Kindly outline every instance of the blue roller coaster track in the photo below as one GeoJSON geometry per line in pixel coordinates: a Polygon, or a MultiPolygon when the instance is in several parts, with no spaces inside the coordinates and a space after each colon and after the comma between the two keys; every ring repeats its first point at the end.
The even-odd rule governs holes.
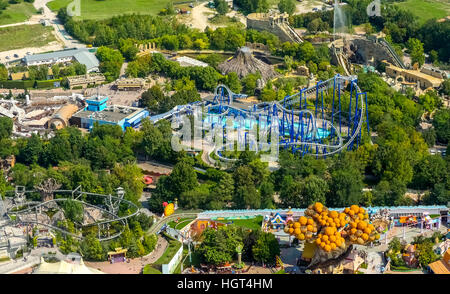
{"type": "MultiPolygon", "coordinates": [[[[297,93],[286,97],[281,101],[264,102],[255,104],[249,109],[244,109],[234,102],[236,98],[242,98],[242,95],[233,93],[226,85],[220,85],[216,88],[213,101],[197,102],[177,107],[173,110],[159,116],[166,118],[179,118],[184,115],[193,113],[195,107],[203,106],[208,108],[207,122],[213,124],[222,123],[224,127],[227,117],[243,117],[235,128],[246,130],[238,136],[244,136],[245,144],[257,151],[268,150],[270,143],[258,143],[256,138],[250,131],[255,125],[262,126],[266,123],[267,133],[262,135],[270,136],[273,124],[277,123],[279,130],[279,139],[276,143],[279,149],[285,149],[302,156],[313,155],[317,157],[324,157],[338,153],[344,150],[352,150],[360,145],[364,124],[370,139],[370,134],[367,103],[367,93],[361,91],[357,84],[357,76],[342,76],[338,74],[332,78],[325,81],[319,81],[315,85],[301,90],[297,93]]],[[[213,151],[220,160],[227,162],[237,160],[223,156],[223,152],[227,145],[215,146],[213,151]]],[[[223,138],[227,138],[224,130],[223,138]]]]}

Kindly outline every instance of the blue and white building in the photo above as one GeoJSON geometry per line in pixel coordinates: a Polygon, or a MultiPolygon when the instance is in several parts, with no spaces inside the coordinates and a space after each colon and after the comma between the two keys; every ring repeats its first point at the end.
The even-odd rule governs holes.
{"type": "Polygon", "coordinates": [[[87,106],[80,111],[74,114],[70,120],[70,123],[79,127],[90,130],[97,121],[101,125],[105,124],[118,125],[125,131],[127,127],[136,128],[140,126],[142,119],[149,117],[149,112],[142,108],[117,105],[107,105],[108,97],[96,95],[85,100],[87,106]]]}

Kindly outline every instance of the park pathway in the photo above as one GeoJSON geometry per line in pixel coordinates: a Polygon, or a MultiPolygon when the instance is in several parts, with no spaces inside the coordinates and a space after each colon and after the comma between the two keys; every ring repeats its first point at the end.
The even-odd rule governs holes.
{"type": "Polygon", "coordinates": [[[153,263],[157,261],[162,255],[168,247],[168,243],[166,239],[158,235],[158,240],[155,249],[149,254],[145,256],[137,258],[132,259],[128,262],[124,262],[112,264],[109,262],[90,262],[86,261],[85,264],[90,267],[97,269],[105,273],[110,274],[140,274],[145,266],[145,265],[153,263]]]}

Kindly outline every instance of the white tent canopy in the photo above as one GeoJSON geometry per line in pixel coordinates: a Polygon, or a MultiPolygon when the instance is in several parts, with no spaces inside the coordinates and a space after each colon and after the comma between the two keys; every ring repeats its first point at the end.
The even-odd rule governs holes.
{"type": "Polygon", "coordinates": [[[86,266],[81,259],[79,264],[75,263],[71,263],[64,261],[60,261],[56,263],[49,263],[45,262],[41,256],[41,262],[39,266],[32,274],[105,274],[97,269],[91,268],[86,266]]]}

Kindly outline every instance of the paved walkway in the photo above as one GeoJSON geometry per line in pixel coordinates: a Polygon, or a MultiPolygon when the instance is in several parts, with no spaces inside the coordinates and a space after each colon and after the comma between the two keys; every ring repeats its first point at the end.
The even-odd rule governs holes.
{"type": "Polygon", "coordinates": [[[105,273],[110,274],[140,274],[145,266],[145,265],[153,263],[157,261],[162,255],[165,251],[168,246],[167,240],[159,236],[157,244],[155,249],[151,253],[146,256],[134,259],[130,259],[130,262],[124,262],[112,264],[109,262],[90,262],[86,261],[85,264],[90,267],[97,269],[105,273]]]}
{"type": "Polygon", "coordinates": [[[368,255],[367,269],[359,269],[367,274],[381,274],[381,266],[384,266],[383,255],[383,253],[379,252],[369,252],[368,255]]]}
{"type": "Polygon", "coordinates": [[[29,256],[26,261],[23,259],[15,260],[11,260],[11,261],[6,263],[2,263],[0,266],[0,274],[6,274],[20,271],[27,268],[31,267],[40,263],[40,258],[37,256],[29,256]]]}

